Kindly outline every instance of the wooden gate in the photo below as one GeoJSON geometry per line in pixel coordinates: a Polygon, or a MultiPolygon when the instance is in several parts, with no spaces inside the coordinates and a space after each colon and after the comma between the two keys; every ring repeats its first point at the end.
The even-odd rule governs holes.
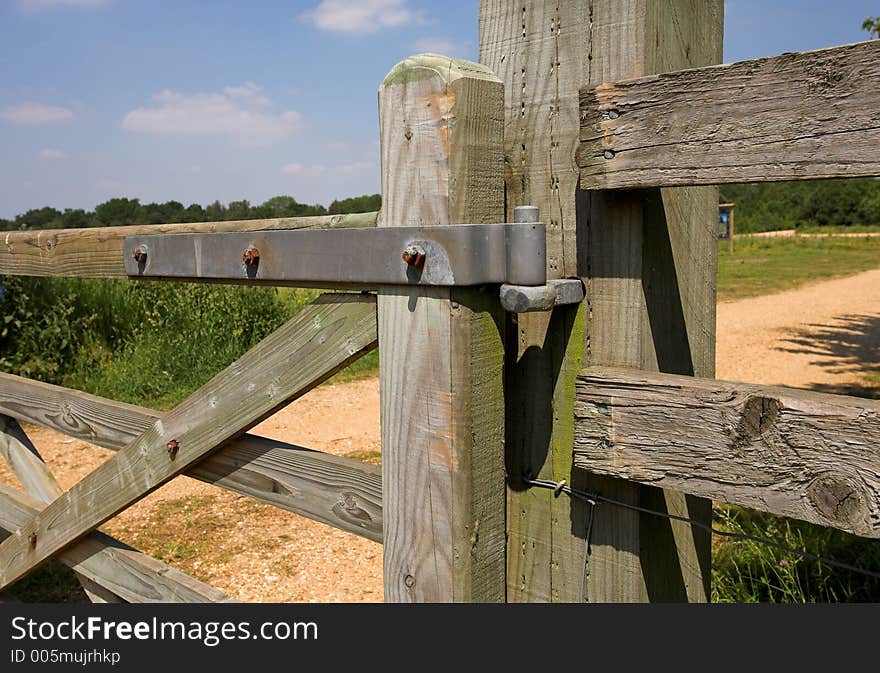
{"type": "MultiPolygon", "coordinates": [[[[559,279],[581,279],[587,300],[524,314],[504,311],[496,284],[413,283],[318,283],[370,292],[326,294],[171,411],[162,413],[0,373],[0,448],[28,493],[0,486],[0,525],[11,534],[0,545],[0,589],[53,556],[72,566],[95,601],[218,601],[230,598],[96,531],[101,524],[181,473],[384,543],[385,598],[390,601],[703,601],[708,595],[712,498],[880,538],[880,403],[861,399],[713,381],[718,183],[880,175],[880,41],[720,67],[723,3],[719,0],[481,0],[479,64],[433,55],[415,56],[394,67],[379,89],[383,205],[382,214],[9,233],[0,249],[0,274],[132,279],[158,255],[148,238],[184,234],[202,241],[242,232],[255,239],[216,281],[266,283],[257,263],[276,254],[258,241],[277,231],[419,226],[430,244],[430,226],[511,222],[514,206],[536,205],[546,226],[546,288],[559,279]],[[249,429],[378,345],[381,356],[382,469],[247,434],[249,429]],[[62,492],[16,420],[39,424],[118,452],[68,491],[62,492]],[[571,487],[622,505],[598,506],[565,495],[571,487]],[[583,568],[585,537],[591,541],[588,577],[583,568]]],[[[383,263],[420,267],[426,252],[417,246],[377,252],[383,263]]]]}

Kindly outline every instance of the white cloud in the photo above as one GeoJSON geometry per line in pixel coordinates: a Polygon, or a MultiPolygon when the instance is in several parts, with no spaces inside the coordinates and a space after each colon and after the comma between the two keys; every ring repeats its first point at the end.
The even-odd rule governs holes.
{"type": "Polygon", "coordinates": [[[302,19],[311,22],[320,29],[332,31],[356,33],[371,33],[383,28],[393,28],[424,21],[421,13],[410,8],[407,0],[322,0],[316,8],[301,15],[302,19]]]}
{"type": "Polygon", "coordinates": [[[287,111],[276,113],[268,112],[272,102],[261,93],[261,88],[251,82],[241,86],[227,86],[219,93],[184,94],[167,90],[155,96],[156,107],[139,107],[127,113],[122,122],[122,127],[130,131],[162,135],[218,135],[232,137],[247,144],[262,144],[286,138],[300,126],[302,116],[296,111],[287,111]]]}
{"type": "Polygon", "coordinates": [[[61,8],[89,9],[103,6],[109,3],[109,0],[18,0],[18,5],[21,10],[28,12],[61,8]]]}
{"type": "Polygon", "coordinates": [[[40,157],[47,159],[62,159],[67,157],[66,153],[60,150],[47,148],[40,151],[40,157]]]}
{"type": "Polygon", "coordinates": [[[469,43],[458,43],[448,39],[439,37],[427,37],[417,40],[413,45],[416,51],[424,53],[433,53],[442,55],[459,57],[468,55],[470,48],[469,43]]]}
{"type": "Polygon", "coordinates": [[[0,118],[14,124],[27,125],[39,125],[60,122],[73,118],[73,112],[67,108],[30,102],[0,108],[0,118]]]}
{"type": "Polygon", "coordinates": [[[289,163],[281,166],[281,173],[289,175],[314,175],[323,173],[328,171],[337,174],[349,174],[369,172],[378,168],[377,163],[364,161],[327,166],[322,164],[317,164],[307,165],[300,163],[289,163]]]}

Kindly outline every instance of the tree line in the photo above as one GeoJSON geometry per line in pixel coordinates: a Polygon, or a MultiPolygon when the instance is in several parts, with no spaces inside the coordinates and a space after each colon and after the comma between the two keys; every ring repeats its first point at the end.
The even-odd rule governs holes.
{"type": "Polygon", "coordinates": [[[738,232],[748,232],[828,226],[847,227],[880,226],[880,180],[870,178],[858,179],[722,185],[721,190],[721,201],[736,203],[736,227],[738,232]]]}
{"type": "MultiPolygon", "coordinates": [[[[375,194],[335,200],[328,206],[298,203],[292,196],[276,196],[258,205],[245,200],[233,201],[226,205],[217,201],[206,206],[195,204],[185,206],[176,200],[163,203],[141,203],[138,199],[114,198],[98,205],[92,211],[46,207],[28,210],[11,220],[0,218],[0,230],[23,230],[100,227],[139,224],[205,222],[371,212],[381,209],[381,195],[375,194]]],[[[741,232],[828,226],[880,226],[880,180],[862,179],[728,185],[721,186],[721,201],[737,203],[737,230],[741,232]]]]}
{"type": "Polygon", "coordinates": [[[340,214],[377,211],[381,206],[380,194],[360,196],[333,201],[329,207],[300,203],[290,196],[276,196],[258,205],[252,204],[247,200],[233,201],[226,205],[216,201],[206,206],[195,204],[187,206],[174,200],[163,203],[142,203],[136,198],[113,198],[98,205],[91,211],[67,208],[62,211],[52,207],[44,207],[29,210],[10,220],[0,218],[0,231],[100,227],[140,224],[206,222],[340,214]]]}

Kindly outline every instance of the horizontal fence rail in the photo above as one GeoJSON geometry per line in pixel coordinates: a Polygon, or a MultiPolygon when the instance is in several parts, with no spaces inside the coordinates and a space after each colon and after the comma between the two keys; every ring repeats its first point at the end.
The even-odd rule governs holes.
{"type": "Polygon", "coordinates": [[[574,465],[601,474],[666,488],[823,525],[868,537],[880,538],[880,401],[794,389],[727,382],[632,370],[589,368],[577,376],[574,465]]]}
{"type": "Polygon", "coordinates": [[[378,212],[356,214],[199,223],[140,225],[99,228],[23,231],[3,232],[3,243],[0,247],[0,275],[53,276],[91,278],[128,278],[122,253],[124,238],[131,236],[165,234],[181,234],[289,230],[375,227],[379,216],[378,212]]]}
{"type": "Polygon", "coordinates": [[[683,71],[606,84],[581,91],[581,142],[577,154],[582,188],[592,190],[875,176],[880,173],[880,40],[836,48],[683,71]]]}
{"type": "MultiPolygon", "coordinates": [[[[379,467],[266,438],[246,434],[232,441],[185,472],[190,477],[379,542],[382,538],[381,471],[379,467]]],[[[159,412],[7,374],[0,374],[0,413],[65,434],[114,451],[122,450],[163,416],[159,412]]]]}

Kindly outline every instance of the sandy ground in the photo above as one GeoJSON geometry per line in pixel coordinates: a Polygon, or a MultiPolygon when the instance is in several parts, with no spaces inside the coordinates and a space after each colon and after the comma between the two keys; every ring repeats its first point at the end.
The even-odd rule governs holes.
{"type": "MultiPolygon", "coordinates": [[[[294,515],[183,477],[175,480],[103,526],[103,530],[243,600],[276,602],[343,601],[381,601],[382,546],[294,515]]],[[[880,269],[769,296],[718,305],[717,376],[724,379],[858,393],[865,373],[880,371],[880,269]]],[[[253,432],[341,455],[357,451],[379,451],[379,381],[375,379],[323,386],[257,427],[253,432]]],[[[71,486],[111,453],[40,428],[26,428],[64,488],[71,486]]],[[[4,464],[0,469],[0,479],[18,486],[4,464]]]]}
{"type": "Polygon", "coordinates": [[[820,390],[858,394],[866,374],[880,372],[880,269],[816,284],[777,294],[718,304],[716,375],[719,379],[782,385],[820,390]]]}

